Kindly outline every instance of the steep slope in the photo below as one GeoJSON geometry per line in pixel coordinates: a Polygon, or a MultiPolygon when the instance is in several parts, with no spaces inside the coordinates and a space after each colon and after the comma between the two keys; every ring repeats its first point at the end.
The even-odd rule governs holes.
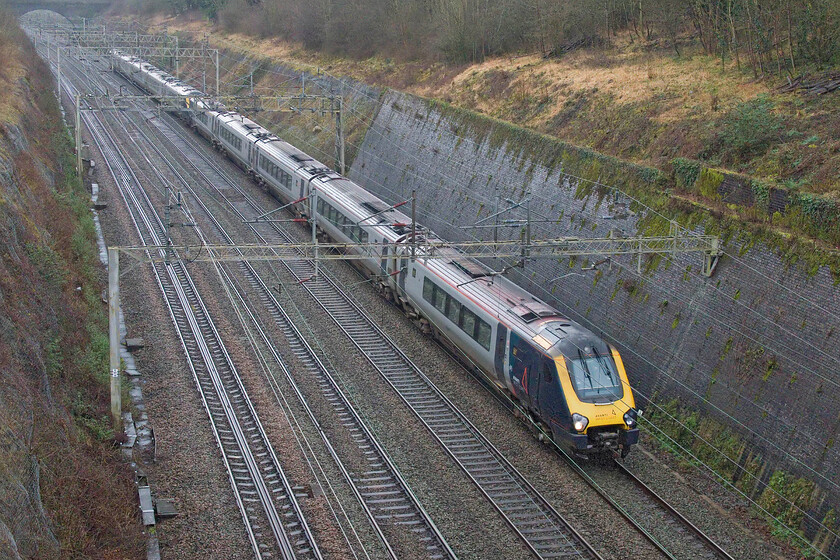
{"type": "Polygon", "coordinates": [[[107,326],[101,294],[104,284],[96,256],[95,233],[88,206],[89,196],[80,186],[73,171],[72,145],[62,123],[49,72],[11,16],[0,14],[0,159],[0,407],[0,557],[10,559],[37,557],[136,558],[142,556],[143,546],[131,475],[112,445],[114,438],[107,415],[107,326]]]}

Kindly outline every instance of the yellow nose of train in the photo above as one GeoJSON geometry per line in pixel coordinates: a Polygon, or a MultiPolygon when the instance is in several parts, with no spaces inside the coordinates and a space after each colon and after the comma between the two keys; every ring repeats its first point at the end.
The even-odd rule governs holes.
{"type": "Polygon", "coordinates": [[[570,366],[564,357],[557,358],[556,363],[563,391],[566,398],[571,419],[570,432],[567,436],[574,450],[581,452],[597,452],[620,448],[624,451],[638,441],[637,417],[634,398],[620,354],[615,349],[611,349],[611,355],[615,362],[617,373],[623,389],[620,396],[600,402],[591,402],[581,399],[575,389],[570,370],[570,366]]]}

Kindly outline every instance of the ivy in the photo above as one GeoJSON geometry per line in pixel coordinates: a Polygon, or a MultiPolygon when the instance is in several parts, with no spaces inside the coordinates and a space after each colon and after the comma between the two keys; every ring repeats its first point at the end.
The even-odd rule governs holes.
{"type": "Polygon", "coordinates": [[[676,158],[670,161],[677,189],[689,190],[693,187],[697,180],[703,167],[701,162],[685,158],[676,158]]]}

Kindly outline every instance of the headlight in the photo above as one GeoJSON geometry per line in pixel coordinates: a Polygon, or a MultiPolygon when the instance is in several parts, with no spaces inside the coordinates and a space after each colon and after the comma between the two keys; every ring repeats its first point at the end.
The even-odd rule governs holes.
{"type": "Polygon", "coordinates": [[[632,429],[636,426],[637,422],[637,414],[635,410],[631,409],[624,414],[623,418],[627,426],[632,429]]]}
{"type": "Polygon", "coordinates": [[[580,432],[584,431],[589,421],[586,417],[576,413],[572,414],[573,427],[576,431],[580,432]]]}

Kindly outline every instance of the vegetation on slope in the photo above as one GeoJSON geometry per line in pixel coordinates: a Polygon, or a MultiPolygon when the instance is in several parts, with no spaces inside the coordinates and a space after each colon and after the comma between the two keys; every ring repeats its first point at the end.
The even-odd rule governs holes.
{"type": "MultiPolygon", "coordinates": [[[[840,90],[820,96],[779,91],[791,78],[804,72],[817,79],[840,61],[840,4],[833,2],[787,2],[777,10],[754,0],[730,0],[726,2],[632,3],[617,1],[598,4],[602,17],[572,26],[592,39],[583,42],[561,32],[565,27],[544,12],[542,22],[560,35],[547,43],[548,31],[531,28],[513,45],[488,49],[479,57],[446,57],[436,48],[440,25],[423,36],[422,45],[390,44],[386,22],[374,43],[367,42],[370,33],[358,31],[347,13],[326,32],[319,32],[322,43],[309,41],[295,23],[306,12],[298,5],[268,1],[247,6],[234,6],[238,0],[231,0],[218,11],[218,25],[158,18],[159,23],[195,31],[227,31],[221,46],[245,49],[293,63],[307,63],[372,84],[382,85],[445,101],[611,155],[672,173],[675,159],[691,160],[705,167],[722,168],[798,191],[814,192],[840,201],[840,90]],[[332,45],[327,43],[343,33],[351,37],[332,45]],[[613,11],[603,12],[603,4],[612,6],[613,11]],[[470,64],[451,61],[479,59],[470,64]]],[[[573,11],[588,4],[581,0],[561,9],[573,11]]],[[[164,5],[175,12],[190,6],[170,3],[164,5]]],[[[481,17],[495,18],[493,9],[481,17]]]]}
{"type": "Polygon", "coordinates": [[[487,57],[518,52],[539,52],[544,55],[560,53],[576,46],[610,44],[621,32],[629,32],[631,39],[643,43],[656,39],[666,43],[679,56],[688,31],[708,54],[753,67],[756,73],[797,68],[797,64],[828,64],[840,54],[839,6],[832,0],[568,0],[564,2],[541,0],[314,0],[155,0],[151,2],[127,1],[134,10],[166,11],[176,14],[198,9],[231,31],[283,37],[304,44],[307,48],[353,56],[397,53],[404,58],[443,58],[449,61],[480,61],[487,57]]]}
{"type": "Polygon", "coordinates": [[[139,558],[144,550],[131,474],[113,447],[114,435],[108,418],[107,323],[101,292],[104,286],[96,249],[94,225],[89,211],[89,197],[73,172],[72,144],[62,124],[50,72],[11,17],[0,18],[0,208],[0,401],[0,535],[0,555],[4,558],[30,557],[47,558],[139,558]]]}

